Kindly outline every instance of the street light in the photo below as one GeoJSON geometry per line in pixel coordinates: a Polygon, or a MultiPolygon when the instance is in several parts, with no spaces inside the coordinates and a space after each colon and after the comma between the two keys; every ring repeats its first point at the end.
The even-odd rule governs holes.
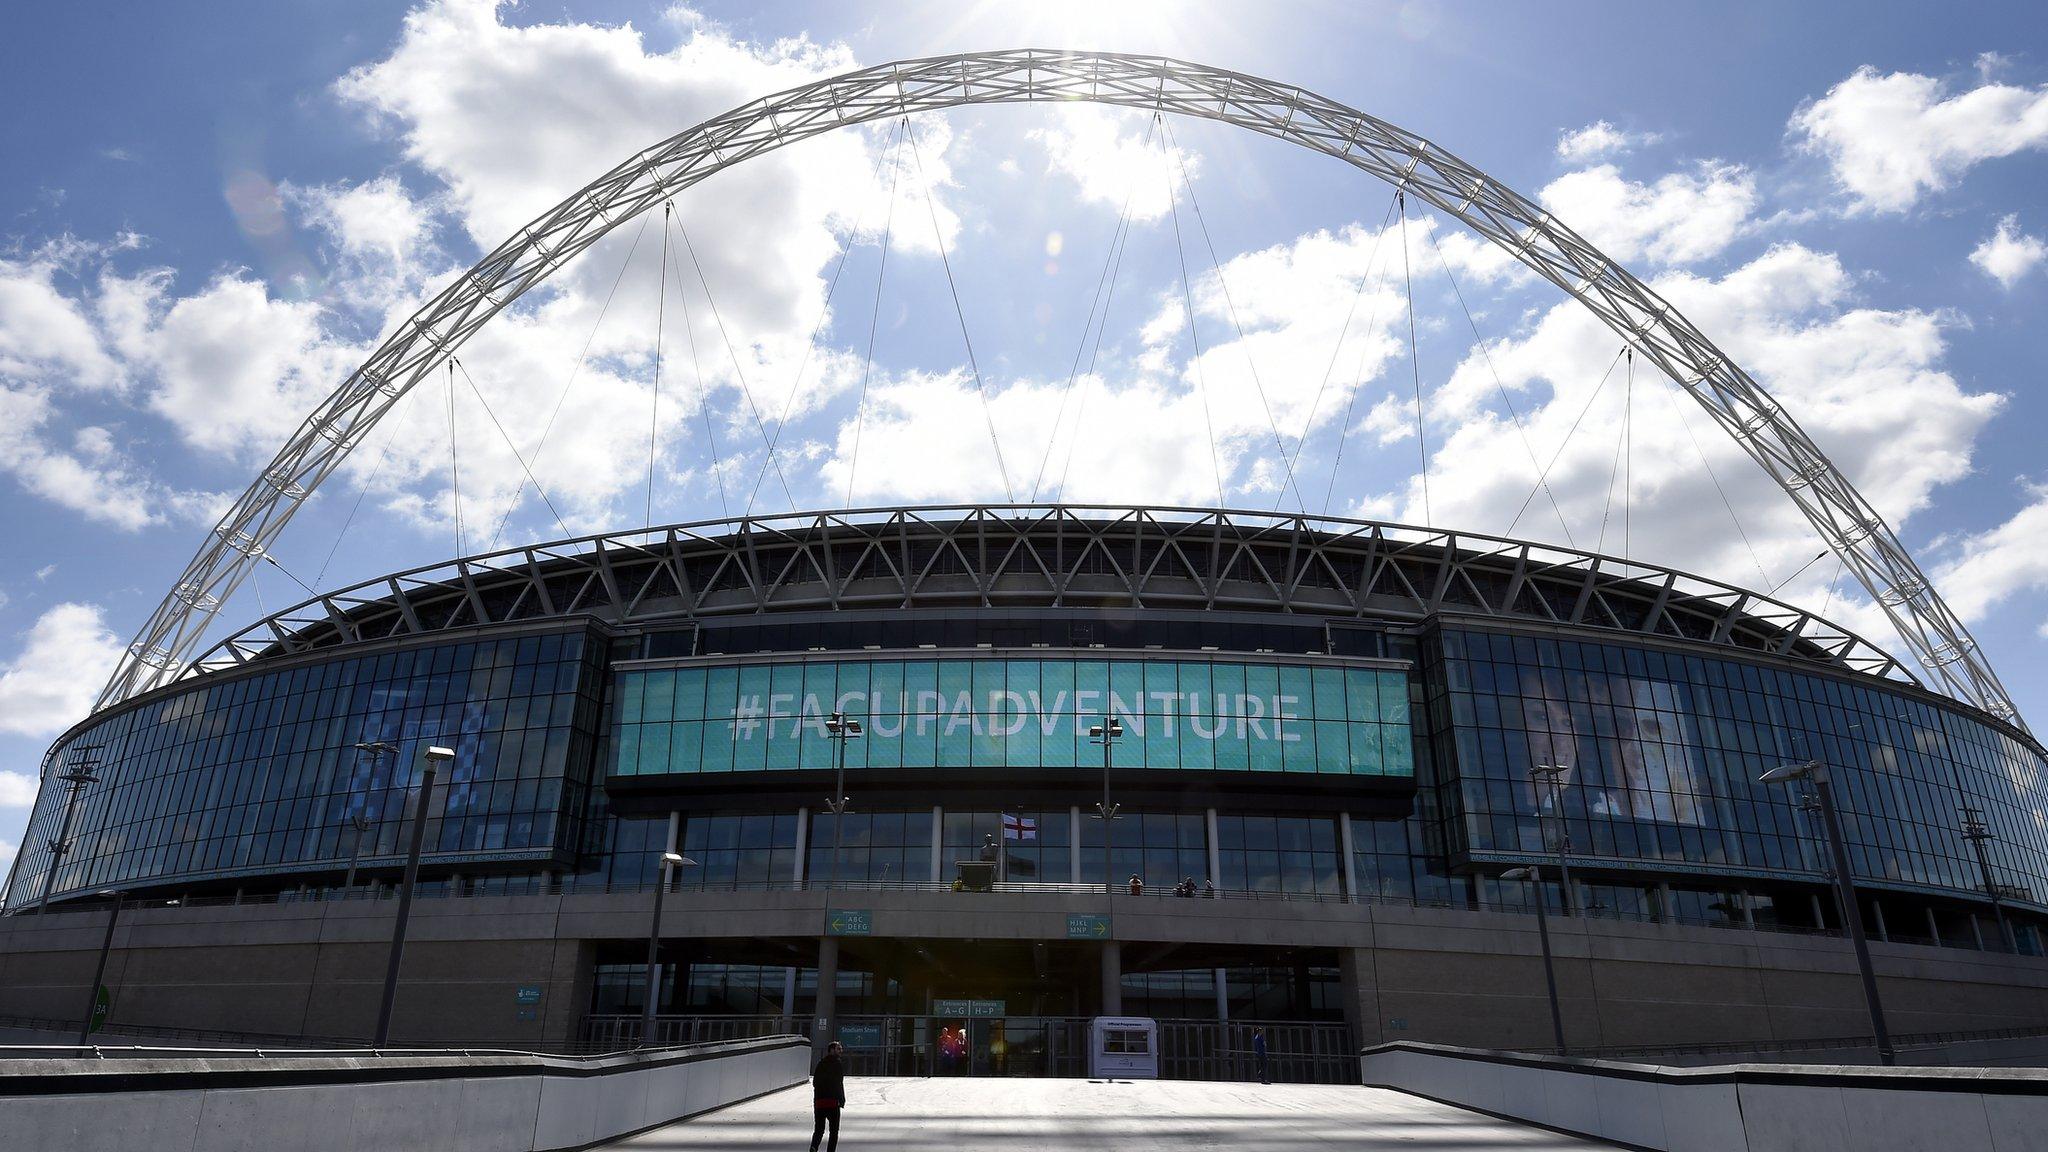
{"type": "Polygon", "coordinates": [[[1565,777],[1570,770],[1569,764],[1536,764],[1530,768],[1531,778],[1545,781],[1550,795],[1552,812],[1557,822],[1557,832],[1555,844],[1561,878],[1563,898],[1562,907],[1567,915],[1581,915],[1566,856],[1570,848],[1568,827],[1562,805],[1563,790],[1566,786],[1565,777]]]}
{"type": "Polygon", "coordinates": [[[672,851],[661,854],[659,874],[653,905],[646,968],[646,991],[641,1030],[638,1047],[646,1047],[653,1032],[658,1004],[659,975],[658,952],[664,895],[671,882],[673,868],[683,866],[695,866],[698,862],[672,851]]]}
{"type": "MultiPolygon", "coordinates": [[[[90,1035],[94,1030],[100,991],[106,968],[120,908],[121,892],[109,890],[96,894],[111,901],[109,917],[93,978],[88,988],[85,1010],[80,1023],[79,1044],[82,1048],[90,1043],[90,1035]]],[[[111,1009],[111,996],[109,1002],[109,1013],[111,1009]]]]}
{"type": "Polygon", "coordinates": [[[451,748],[431,745],[425,752],[413,825],[399,898],[382,997],[375,1035],[375,1047],[384,1047],[388,1041],[411,906],[414,894],[433,788],[438,766],[453,760],[455,753],[451,748]]]}
{"type": "Polygon", "coordinates": [[[1888,1067],[1896,1062],[1886,1026],[1839,820],[1825,766],[1817,759],[1801,763],[1782,765],[1765,772],[1758,779],[1764,783],[1810,782],[1817,801],[1829,847],[1835,886],[1856,957],[1880,1062],[1888,1067]]]}
{"type": "Polygon", "coordinates": [[[70,785],[57,836],[48,842],[50,858],[44,878],[43,889],[38,908],[39,917],[46,911],[61,862],[70,849],[70,830],[77,802],[86,786],[99,781],[92,771],[96,766],[95,758],[103,746],[96,744],[78,745],[70,750],[73,756],[72,765],[58,779],[70,785]]]}
{"type": "Polygon", "coordinates": [[[847,717],[842,712],[835,712],[824,722],[828,737],[834,742],[835,782],[833,795],[827,802],[826,808],[834,815],[833,830],[833,853],[827,886],[836,888],[839,862],[843,840],[843,817],[850,810],[848,806],[850,798],[845,794],[844,779],[846,747],[849,740],[861,738],[865,733],[861,721],[847,717]]]}
{"type": "Polygon", "coordinates": [[[1499,878],[1504,881],[1526,881],[1530,883],[1537,916],[1543,964],[1555,1045],[1560,1055],[1567,1054],[1549,936],[1547,928],[1547,920],[1539,870],[1534,865],[1507,870],[1499,878]]]}
{"type": "Polygon", "coordinates": [[[1104,718],[1104,723],[1089,726],[1088,733],[1091,742],[1100,744],[1103,749],[1103,799],[1098,805],[1098,817],[1103,823],[1103,849],[1105,892],[1106,897],[1113,894],[1114,877],[1112,866],[1112,824],[1119,806],[1110,802],[1110,777],[1114,742],[1125,734],[1121,720],[1112,715],[1104,718]]]}
{"type": "Polygon", "coordinates": [[[2016,937],[2005,917],[1999,892],[1990,867],[1985,842],[1995,838],[1983,819],[1981,809],[1965,805],[1961,810],[1961,835],[1972,844],[1979,865],[1981,882],[1992,907],[2000,933],[2010,951],[2018,953],[2016,937]]]}

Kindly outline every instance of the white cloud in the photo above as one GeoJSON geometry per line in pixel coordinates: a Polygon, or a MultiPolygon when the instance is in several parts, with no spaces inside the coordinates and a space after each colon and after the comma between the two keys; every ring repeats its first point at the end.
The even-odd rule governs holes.
{"type": "Polygon", "coordinates": [[[101,609],[94,605],[66,602],[47,609],[22,637],[21,646],[12,658],[0,666],[0,732],[39,738],[53,735],[85,716],[122,652],[122,644],[106,626],[101,609]]]}
{"type": "Polygon", "coordinates": [[[10,864],[18,853],[18,845],[13,842],[0,838],[0,865],[10,864]]]}
{"type": "Polygon", "coordinates": [[[57,411],[48,387],[0,387],[0,471],[12,475],[27,491],[90,520],[131,531],[173,520],[211,519],[222,498],[214,494],[181,490],[155,480],[117,445],[111,432],[91,425],[74,431],[71,448],[59,447],[50,436],[57,411]]]}
{"type": "Polygon", "coordinates": [[[2009,214],[2000,220],[1993,235],[1982,242],[1970,254],[1968,260],[2009,290],[2048,257],[2048,243],[2040,237],[2023,233],[2019,229],[2017,214],[2009,214]]]}
{"type": "MultiPolygon", "coordinates": [[[[1970,535],[1957,542],[1954,556],[1939,565],[1933,581],[1953,609],[1968,622],[1975,622],[2018,593],[2048,589],[2048,549],[2041,545],[2048,536],[2048,485],[2029,481],[2023,488],[2030,502],[2006,522],[1984,532],[1970,535]]],[[[2048,638],[2048,618],[2040,626],[2040,634],[2048,638]]]]}
{"type": "Polygon", "coordinates": [[[82,307],[76,291],[66,292],[57,280],[74,272],[76,262],[91,251],[68,238],[44,246],[24,260],[0,260],[0,379],[36,382],[58,382],[74,387],[99,390],[120,384],[122,376],[118,363],[102,346],[86,308],[82,307]]]}
{"type": "Polygon", "coordinates": [[[1027,135],[1045,151],[1048,170],[1072,180],[1082,201],[1121,211],[1127,202],[1132,220],[1151,221],[1166,216],[1180,193],[1183,163],[1189,180],[1200,177],[1199,160],[1169,148],[1145,117],[1095,105],[1063,104],[1047,109],[1048,126],[1031,130],[1027,135]]]}
{"type": "Polygon", "coordinates": [[[33,805],[39,786],[39,779],[29,774],[11,771],[0,770],[0,808],[11,807],[27,807],[33,805]]]}
{"type": "MultiPolygon", "coordinates": [[[[1490,346],[1491,369],[1473,353],[1429,400],[1431,423],[1430,511],[1435,522],[1498,532],[1535,487],[1537,472],[1570,440],[1547,481],[1578,546],[1624,551],[1631,555],[1754,587],[1781,579],[1813,555],[1819,544],[1800,512],[1694,402],[1639,362],[1631,391],[1620,339],[1574,300],[1552,305],[1525,335],[1490,346]],[[1496,368],[1506,389],[1528,395],[1517,404],[1526,433],[1488,404],[1496,368]],[[1630,396],[1632,485],[1614,479],[1625,402],[1630,396]],[[1714,478],[1737,510],[1757,560],[1734,529],[1714,478]],[[1600,400],[1587,407],[1591,392],[1614,364],[1600,400]]],[[[1651,284],[1759,379],[1896,529],[1929,503],[1935,490],[1968,474],[1973,440],[2002,406],[1999,395],[1967,392],[1942,367],[1945,345],[1938,316],[1913,310],[1885,311],[1857,306],[1852,277],[1832,255],[1786,244],[1716,279],[1671,272],[1651,284]]],[[[1566,538],[1547,496],[1538,493],[1514,533],[1561,541],[1566,538]]],[[[1796,598],[1825,588],[1834,566],[1817,565],[1785,594],[1796,598]]],[[[1402,519],[1422,519],[1420,483],[1413,477],[1399,493],[1402,519]]]]}
{"type": "Polygon", "coordinates": [[[1603,119],[1579,129],[1561,133],[1556,146],[1556,156],[1569,163],[1578,163],[1628,151],[1635,147],[1653,143],[1661,137],[1654,133],[1629,133],[1603,119]]]}
{"type": "Polygon", "coordinates": [[[2048,146],[2048,87],[2034,88],[1987,82],[1969,91],[1952,94],[1943,80],[1915,73],[1882,73],[1866,65],[1793,115],[1789,126],[1803,148],[1825,158],[1839,187],[1849,195],[1852,212],[1904,212],[1927,193],[1947,189],[1979,162],[2048,146]]]}
{"type": "Polygon", "coordinates": [[[1757,199],[1754,175],[1740,166],[1704,161],[1691,171],[1669,173],[1648,184],[1629,181],[1610,163],[1566,174],[1543,188],[1538,197],[1547,209],[1614,259],[1624,262],[1647,260],[1656,264],[1686,264],[1717,255],[1747,231],[1757,199]]]}

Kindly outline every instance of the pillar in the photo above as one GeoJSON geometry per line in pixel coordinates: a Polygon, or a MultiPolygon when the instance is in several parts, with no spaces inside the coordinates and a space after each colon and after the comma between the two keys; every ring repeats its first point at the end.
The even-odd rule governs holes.
{"type": "Polygon", "coordinates": [[[1929,935],[1935,946],[1941,946],[1942,939],[1936,917],[1931,905],[1924,906],[1927,926],[1929,935]]]}
{"type": "Polygon", "coordinates": [[[818,951],[816,999],[812,1035],[813,1061],[823,1056],[825,1047],[836,1035],[836,995],[838,950],[838,939],[831,937],[820,937],[818,951]]]}
{"type": "Polygon", "coordinates": [[[779,1030],[787,1032],[793,1024],[797,987],[798,969],[793,966],[786,966],[784,972],[784,977],[780,1016],[779,1030]]]}
{"type": "Polygon", "coordinates": [[[797,811],[797,828],[795,848],[795,862],[792,877],[793,886],[798,889],[804,888],[807,866],[809,832],[808,807],[799,807],[797,811]]]}
{"type": "Polygon", "coordinates": [[[1984,945],[1980,922],[1977,914],[1973,911],[1968,915],[1975,946],[1979,951],[1984,951],[1984,945]]]}
{"type": "Polygon", "coordinates": [[[1101,960],[1102,1000],[1102,1015],[1117,1016],[1122,1014],[1121,991],[1121,969],[1120,944],[1113,940],[1103,942],[1101,960]]]}
{"type": "Polygon", "coordinates": [[[1384,1042],[1377,993],[1373,952],[1365,948],[1345,948],[1339,950],[1340,987],[1344,1019],[1349,1029],[1354,1047],[1366,1047],[1384,1042]]]}
{"type": "Polygon", "coordinates": [[[1825,928],[1826,924],[1822,906],[1817,893],[1809,893],[1811,913],[1817,928],[1825,928]]]}
{"type": "Polygon", "coordinates": [[[1070,806],[1069,815],[1070,871],[1070,879],[1073,884],[1078,885],[1082,882],[1082,850],[1081,845],[1083,824],[1079,806],[1070,806]]]}
{"type": "Polygon", "coordinates": [[[1880,941],[1889,943],[1889,935],[1881,901],[1873,897],[1871,904],[1875,931],[1880,941]]]}
{"type": "Polygon", "coordinates": [[[1217,810],[1211,806],[1205,810],[1205,836],[1207,865],[1209,872],[1208,880],[1220,890],[1223,886],[1221,882],[1220,865],[1220,853],[1217,810]]]}
{"type": "Polygon", "coordinates": [[[1737,893],[1743,918],[1744,927],[1749,930],[1754,931],[1756,927],[1752,900],[1750,894],[1746,889],[1737,893]]]}
{"type": "Polygon", "coordinates": [[[1658,902],[1658,909],[1659,919],[1664,922],[1671,922],[1676,920],[1675,904],[1671,887],[1668,882],[1659,882],[1656,887],[1658,902]]]}
{"type": "Polygon", "coordinates": [[[1345,902],[1357,902],[1358,888],[1355,870],[1354,836],[1351,818],[1348,811],[1338,813],[1339,844],[1341,855],[1341,874],[1345,902]]]}
{"type": "Polygon", "coordinates": [[[1215,995],[1217,1017],[1220,1022],[1227,1023],[1229,1019],[1229,998],[1227,978],[1227,970],[1219,967],[1212,970],[1215,995]]]}
{"type": "Polygon", "coordinates": [[[942,880],[943,822],[943,807],[935,804],[932,809],[932,837],[930,851],[930,868],[929,881],[938,885],[942,880]]]}

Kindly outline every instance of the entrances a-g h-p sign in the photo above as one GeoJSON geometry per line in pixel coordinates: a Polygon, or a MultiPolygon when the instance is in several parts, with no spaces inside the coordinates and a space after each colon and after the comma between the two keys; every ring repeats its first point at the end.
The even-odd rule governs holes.
{"type": "Polygon", "coordinates": [[[872,936],[872,910],[830,910],[827,914],[827,934],[833,936],[872,936]]]}
{"type": "Polygon", "coordinates": [[[1111,919],[1108,915],[1094,914],[1068,914],[1066,918],[1066,938],[1073,939],[1108,940],[1111,932],[1111,919]]]}

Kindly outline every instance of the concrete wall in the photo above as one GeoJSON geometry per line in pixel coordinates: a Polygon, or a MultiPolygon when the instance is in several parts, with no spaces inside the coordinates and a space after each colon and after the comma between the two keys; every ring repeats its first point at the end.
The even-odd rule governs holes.
{"type": "Polygon", "coordinates": [[[213,1150],[262,1148],[267,1152],[528,1152],[580,1148],[801,1083],[808,1076],[808,1048],[792,1037],[584,1060],[532,1056],[252,1058],[0,1061],[0,1147],[21,1152],[125,1152],[140,1147],[213,1150]]]}
{"type": "Polygon", "coordinates": [[[1400,1043],[1367,1050],[1361,1058],[1362,1082],[1630,1146],[1680,1152],[2027,1152],[2048,1149],[2048,1072],[2001,1069],[1881,1069],[1743,1064],[1690,1070],[1400,1043]]]}
{"type": "MultiPolygon", "coordinates": [[[[1550,1029],[1533,918],[1517,915],[1306,901],[1104,897],[1099,894],[875,891],[840,893],[836,903],[871,910],[875,937],[1065,940],[1067,912],[1113,912],[1114,939],[1126,945],[1163,942],[1330,948],[1343,970],[1346,1014],[1361,1045],[1404,1040],[1495,1048],[1548,1048],[1550,1029]]],[[[1847,942],[1827,937],[1558,918],[1551,931],[1568,1043],[1583,1048],[1787,1041],[1859,1036],[1869,1027],[1847,942]]],[[[393,908],[389,901],[150,909],[123,913],[107,978],[116,1000],[110,1027],[126,1024],[334,1038],[367,1037],[373,1026],[393,908]]],[[[588,1002],[594,941],[643,939],[650,893],[425,900],[415,906],[394,1031],[396,1041],[543,1045],[569,1041],[588,1002]],[[523,1013],[514,993],[522,986],[542,988],[542,1002],[523,1013]]],[[[1901,944],[1871,944],[1894,1034],[1961,1032],[2048,1026],[2048,960],[1901,944]]],[[[79,1012],[106,921],[97,912],[0,917],[0,1016],[72,1018],[79,1012]]],[[[788,940],[807,953],[823,929],[825,893],[813,891],[671,893],[663,925],[672,938],[788,940]]]]}

